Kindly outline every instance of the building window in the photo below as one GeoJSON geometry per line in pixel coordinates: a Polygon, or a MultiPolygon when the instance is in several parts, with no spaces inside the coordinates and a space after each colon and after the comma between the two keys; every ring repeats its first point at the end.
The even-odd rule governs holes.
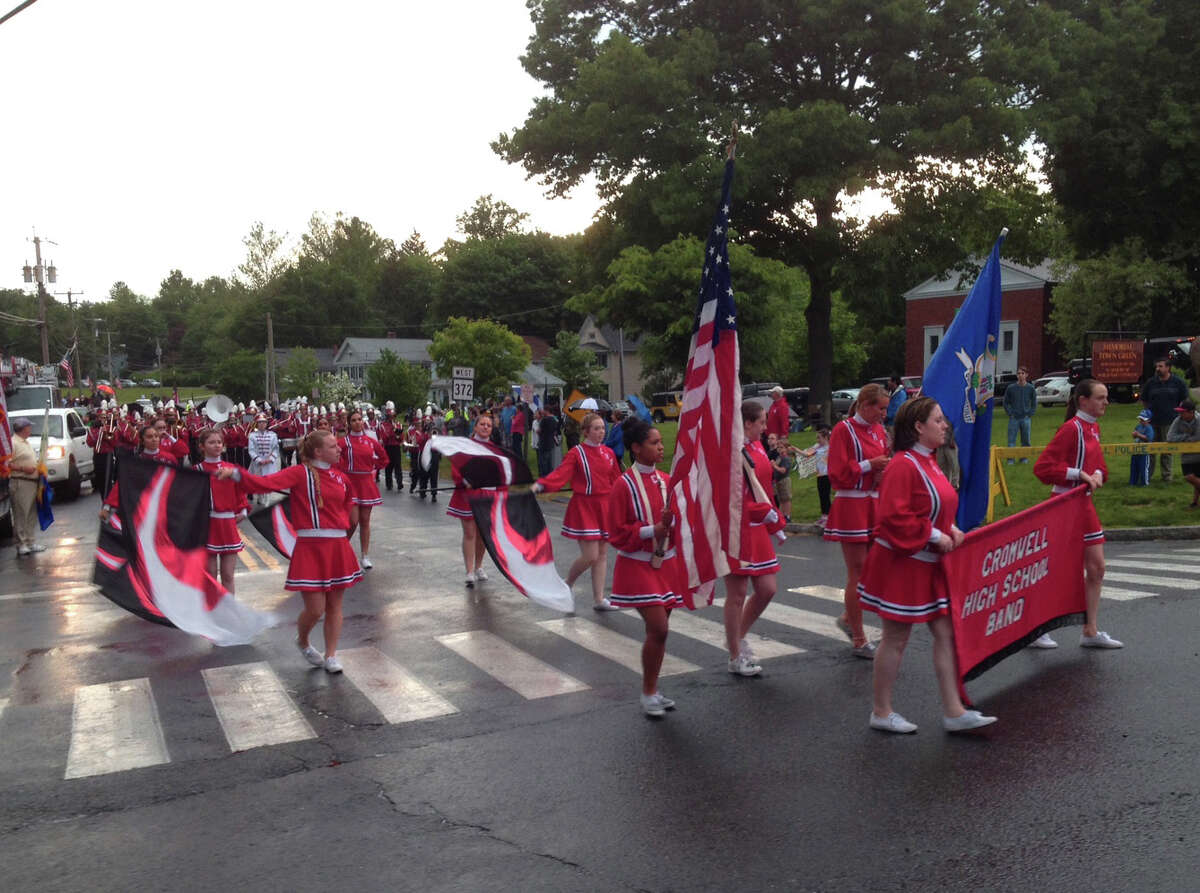
{"type": "Polygon", "coordinates": [[[598,367],[602,369],[607,369],[609,364],[609,356],[607,352],[597,352],[596,357],[598,367]]]}
{"type": "Polygon", "coordinates": [[[1007,352],[1014,350],[1014,331],[1010,329],[1002,332],[1002,349],[1007,352]]]}
{"type": "Polygon", "coordinates": [[[939,346],[941,339],[944,335],[945,327],[941,326],[925,326],[923,330],[923,337],[924,341],[923,348],[923,368],[928,366],[929,362],[939,346]]]}

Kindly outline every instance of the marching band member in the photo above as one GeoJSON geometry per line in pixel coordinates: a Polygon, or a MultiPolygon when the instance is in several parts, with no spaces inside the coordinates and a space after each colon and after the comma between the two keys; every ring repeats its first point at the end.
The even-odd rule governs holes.
{"type": "Polygon", "coordinates": [[[339,457],[337,440],[327,431],[314,431],[306,437],[300,447],[300,463],[266,477],[259,477],[237,468],[223,468],[217,472],[218,478],[234,478],[248,493],[291,491],[291,518],[297,537],[284,589],[302,592],[305,606],[299,616],[297,647],[310,665],[323,667],[329,673],[340,673],[343,668],[335,655],[342,625],[342,606],[345,589],[358,583],[364,577],[347,538],[357,522],[358,507],[352,501],[350,484],[336,467],[339,457]],[[310,633],[323,615],[324,621],[325,655],[315,650],[309,642],[310,633]]]}
{"type": "Polygon", "coordinates": [[[880,384],[870,383],[861,389],[848,417],[833,427],[828,456],[828,476],[834,489],[834,499],[823,536],[826,541],[840,542],[847,571],[847,580],[844,592],[845,613],[837,619],[837,624],[850,639],[854,656],[873,660],[876,645],[867,639],[862,622],[862,612],[857,595],[857,586],[868,552],[876,512],[880,475],[889,460],[887,433],[882,424],[890,397],[880,384]]]}
{"type": "Polygon", "coordinates": [[[241,517],[245,517],[248,507],[245,495],[238,483],[231,479],[218,477],[217,473],[223,468],[235,469],[239,466],[221,460],[224,442],[220,431],[211,428],[202,430],[197,438],[203,451],[203,458],[198,468],[210,476],[210,507],[207,545],[209,574],[216,578],[219,570],[221,584],[233,594],[237,554],[245,547],[236,525],[241,517]]]}
{"type": "Polygon", "coordinates": [[[247,429],[243,427],[241,420],[245,405],[240,403],[226,421],[223,431],[229,461],[243,468],[248,467],[249,459],[247,451],[248,439],[247,429]]]}
{"type": "Polygon", "coordinates": [[[954,524],[959,496],[936,463],[935,450],[945,442],[950,425],[934,398],[918,396],[901,405],[895,417],[894,444],[896,455],[884,472],[873,541],[857,590],[863,607],[880,615],[884,631],[875,654],[873,672],[873,704],[869,728],[900,734],[916,732],[917,726],[892,709],[892,691],[913,624],[928,623],[933,637],[933,663],[943,704],[943,726],[947,732],[962,732],[992,724],[997,718],[964,708],[959,692],[947,579],[938,566],[942,556],[962,544],[965,535],[954,524]]]}
{"type": "MultiPolygon", "coordinates": [[[[424,444],[424,440],[421,409],[417,408],[413,413],[405,437],[405,446],[409,449],[410,471],[410,495],[415,491],[419,481],[424,481],[424,473],[421,467],[420,458],[424,444]]],[[[422,489],[422,499],[424,494],[422,489]]]]}
{"type": "Polygon", "coordinates": [[[393,477],[398,490],[403,491],[402,473],[403,441],[403,434],[400,421],[396,416],[393,402],[389,400],[385,406],[385,417],[379,427],[379,434],[384,450],[388,457],[388,463],[384,470],[386,490],[393,491],[393,477]]]}
{"type": "Polygon", "coordinates": [[[255,428],[248,436],[248,450],[250,458],[249,471],[260,476],[270,475],[280,470],[279,441],[275,432],[268,430],[268,417],[261,412],[255,419],[255,428]]]}
{"type": "Polygon", "coordinates": [[[772,502],[772,467],[760,440],[766,427],[766,413],[759,403],[748,400],[741,405],[744,435],[742,487],[743,495],[740,541],[745,562],[729,555],[730,573],[724,577],[726,595],[723,614],[729,657],[728,672],[742,676],[760,675],[762,669],[755,659],[747,638],[750,629],[776,594],[779,564],[771,537],[782,531],[786,523],[772,502]],[[749,580],[753,578],[753,595],[747,600],[746,596],[749,580]]]}
{"type": "Polygon", "coordinates": [[[115,465],[116,431],[117,423],[115,410],[111,409],[107,400],[103,400],[99,412],[92,417],[89,430],[86,437],[86,444],[93,449],[98,461],[95,488],[99,493],[107,494],[115,479],[115,465]]]}
{"type": "Polygon", "coordinates": [[[604,445],[605,425],[602,416],[590,411],[584,417],[580,427],[584,440],[568,452],[563,462],[550,474],[539,479],[533,486],[534,493],[559,490],[569,482],[573,491],[563,520],[562,535],[578,541],[581,555],[572,565],[566,579],[568,587],[572,587],[578,578],[590,568],[594,611],[616,610],[604,595],[608,542],[607,507],[613,486],[620,474],[620,469],[613,451],[604,445]]]}
{"type": "Polygon", "coordinates": [[[160,438],[159,449],[164,451],[174,456],[178,464],[182,465],[184,459],[189,456],[190,450],[186,440],[179,440],[171,435],[168,420],[164,417],[160,417],[153,422],[153,426],[158,433],[160,438]]]}
{"type": "Polygon", "coordinates": [[[280,443],[280,451],[281,467],[290,467],[292,455],[294,451],[295,437],[294,413],[287,413],[282,415],[277,419],[270,421],[268,426],[269,430],[275,433],[280,443]]]}
{"type": "MultiPolygon", "coordinates": [[[[451,458],[454,489],[445,514],[460,519],[462,530],[461,548],[466,569],[465,584],[466,588],[474,588],[476,582],[486,582],[488,577],[482,566],[485,545],[478,531],[470,503],[470,498],[474,491],[469,487],[462,474],[462,466],[471,458],[465,454],[457,454],[451,458]]],[[[472,438],[482,443],[490,443],[493,422],[490,415],[482,412],[476,420],[472,438]]],[[[433,452],[434,461],[438,461],[438,454],[433,452]]],[[[432,436],[430,425],[426,436],[432,436]]],[[[423,480],[422,496],[425,484],[423,480]]],[[[436,490],[433,495],[436,502],[436,490]]]]}
{"type": "Polygon", "coordinates": [[[659,718],[676,705],[658,692],[658,678],[665,653],[670,611],[684,604],[681,588],[685,582],[676,552],[677,531],[668,501],[667,476],[656,469],[663,456],[661,432],[638,417],[632,416],[623,423],[625,445],[634,463],[617,481],[610,495],[607,517],[611,543],[617,550],[610,601],[615,607],[635,607],[644,621],[646,637],[642,649],[643,684],[640,702],[644,714],[659,718]]]}
{"type": "Polygon", "coordinates": [[[374,565],[369,558],[371,514],[374,506],[381,504],[382,500],[374,476],[376,470],[386,464],[387,457],[379,441],[365,432],[362,412],[354,409],[348,416],[349,432],[339,442],[341,453],[339,468],[345,473],[350,484],[353,501],[358,508],[362,569],[371,569],[374,565]]]}
{"type": "MultiPolygon", "coordinates": [[[[1098,420],[1105,412],[1109,403],[1106,385],[1091,379],[1083,379],[1076,385],[1068,402],[1066,420],[1034,463],[1034,474],[1043,483],[1052,485],[1052,493],[1059,494],[1081,485],[1089,488],[1089,498],[1083,503],[1084,527],[1085,622],[1080,642],[1081,647],[1112,649],[1123,647],[1123,643],[1097,628],[1098,612],[1105,569],[1104,532],[1091,495],[1108,480],[1108,471],[1101,447],[1098,420]]],[[[1033,647],[1054,648],[1057,644],[1047,633],[1033,643],[1033,647]]]]}
{"type": "MultiPolygon", "coordinates": [[[[145,425],[138,433],[138,447],[136,455],[152,461],[177,467],[179,463],[176,455],[160,448],[160,432],[152,425],[145,425]]],[[[113,510],[119,506],[119,482],[114,480],[100,511],[100,517],[102,521],[107,521],[113,510]]]]}

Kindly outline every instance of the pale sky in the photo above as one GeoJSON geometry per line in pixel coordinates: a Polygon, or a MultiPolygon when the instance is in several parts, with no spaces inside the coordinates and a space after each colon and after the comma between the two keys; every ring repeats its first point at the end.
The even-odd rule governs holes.
{"type": "MultiPolygon", "coordinates": [[[[416,227],[432,251],[455,231],[454,218],[487,192],[530,214],[530,225],[559,235],[583,230],[599,204],[592,188],[579,189],[567,200],[549,200],[520,167],[507,165],[488,148],[495,136],[522,123],[539,88],[518,63],[532,29],[523,0],[375,0],[205,0],[40,0],[0,27],[0,171],[0,288],[25,288],[20,267],[34,262],[33,231],[59,244],[43,248],[59,269],[54,291],[84,291],[83,300],[103,300],[118,279],[150,298],[172,268],[194,279],[231,274],[244,257],[243,237],[256,219],[297,241],[314,211],[360,216],[398,244],[416,227]]],[[[0,15],[19,4],[17,0],[0,0],[0,15]]]]}

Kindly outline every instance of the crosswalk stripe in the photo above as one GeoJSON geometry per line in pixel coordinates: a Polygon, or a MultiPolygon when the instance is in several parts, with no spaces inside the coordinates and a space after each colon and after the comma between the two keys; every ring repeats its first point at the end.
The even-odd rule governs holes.
{"type": "Polygon", "coordinates": [[[0,718],[1,720],[9,702],[9,698],[0,699],[0,718]]]}
{"type": "Polygon", "coordinates": [[[91,583],[51,590],[38,590],[30,592],[9,593],[0,596],[0,601],[8,601],[53,598],[65,596],[74,596],[95,591],[95,587],[91,583]]]}
{"type": "Polygon", "coordinates": [[[798,587],[788,589],[789,592],[819,598],[836,603],[840,605],[844,605],[844,588],[824,585],[810,585],[798,587]]]}
{"type": "Polygon", "coordinates": [[[389,723],[403,723],[457,713],[458,709],[420,681],[418,678],[374,647],[366,646],[338,651],[338,658],[343,665],[345,674],[379,711],[389,723]]]}
{"type": "Polygon", "coordinates": [[[1105,585],[1102,589],[1102,597],[1108,599],[1121,601],[1130,600],[1134,600],[1149,597],[1154,597],[1157,593],[1152,592],[1128,590],[1112,587],[1105,585]]]}
{"type": "MultiPolygon", "coordinates": [[[[569,617],[538,622],[539,626],[564,638],[586,649],[615,662],[640,675],[642,671],[641,660],[642,642],[621,634],[592,622],[575,617],[569,617]]],[[[669,676],[698,671],[701,667],[666,653],[660,676],[669,676]]]]}
{"type": "Polygon", "coordinates": [[[64,779],[88,777],[171,762],[148,678],[133,679],[77,687],[75,692],[69,749],[64,779]]]}
{"type": "MultiPolygon", "coordinates": [[[[772,601],[761,615],[766,620],[829,638],[846,641],[846,635],[837,627],[834,616],[786,605],[772,601]]],[[[864,625],[869,627],[877,625],[870,614],[864,614],[864,625]]]]}
{"type": "Polygon", "coordinates": [[[1104,578],[1106,582],[1129,583],[1158,586],[1166,588],[1196,590],[1198,583],[1194,580],[1186,580],[1170,579],[1163,577],[1149,577],[1143,574],[1130,574],[1106,571],[1104,578]]]}
{"type": "MultiPolygon", "coordinates": [[[[1118,558],[1106,559],[1106,565],[1110,567],[1116,567],[1163,572],[1167,569],[1162,562],[1154,562],[1133,560],[1118,558]]],[[[1181,572],[1200,572],[1200,567],[1183,566],[1178,564],[1169,568],[1171,573],[1177,575],[1181,572]]],[[[1153,585],[1157,578],[1146,574],[1145,583],[1153,585]]]]}
{"type": "Polygon", "coordinates": [[[527,699],[535,699],[589,689],[588,685],[515,647],[506,641],[487,631],[476,630],[437,637],[438,641],[527,699]]]}
{"type": "Polygon", "coordinates": [[[206,687],[231,750],[240,751],[266,745],[283,743],[317,737],[311,727],[287,694],[276,674],[265,661],[203,669],[202,673],[206,687]]]}
{"type": "MultiPolygon", "coordinates": [[[[1190,554],[1192,555],[1169,553],[1143,553],[1139,552],[1134,556],[1130,556],[1140,559],[1158,559],[1167,560],[1173,562],[1185,562],[1188,569],[1192,569],[1192,563],[1200,563],[1200,554],[1190,554]]],[[[1115,560],[1110,558],[1109,561],[1115,560]]]]}
{"type": "MultiPolygon", "coordinates": [[[[670,619],[670,635],[677,634],[700,641],[724,651],[727,646],[723,621],[709,620],[692,613],[674,610],[670,619]]],[[[802,649],[752,632],[748,638],[756,658],[765,659],[804,652],[802,649]]]]}

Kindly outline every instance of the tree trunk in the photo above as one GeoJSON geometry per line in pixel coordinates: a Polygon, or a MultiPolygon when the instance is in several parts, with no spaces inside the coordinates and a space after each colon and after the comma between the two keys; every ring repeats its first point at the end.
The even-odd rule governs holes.
{"type": "Polygon", "coordinates": [[[809,359],[809,400],[810,414],[814,407],[819,405],[821,418],[825,424],[832,424],[832,408],[831,403],[833,347],[831,331],[831,307],[832,285],[830,276],[826,272],[809,269],[811,296],[805,314],[807,322],[809,359]]]}

